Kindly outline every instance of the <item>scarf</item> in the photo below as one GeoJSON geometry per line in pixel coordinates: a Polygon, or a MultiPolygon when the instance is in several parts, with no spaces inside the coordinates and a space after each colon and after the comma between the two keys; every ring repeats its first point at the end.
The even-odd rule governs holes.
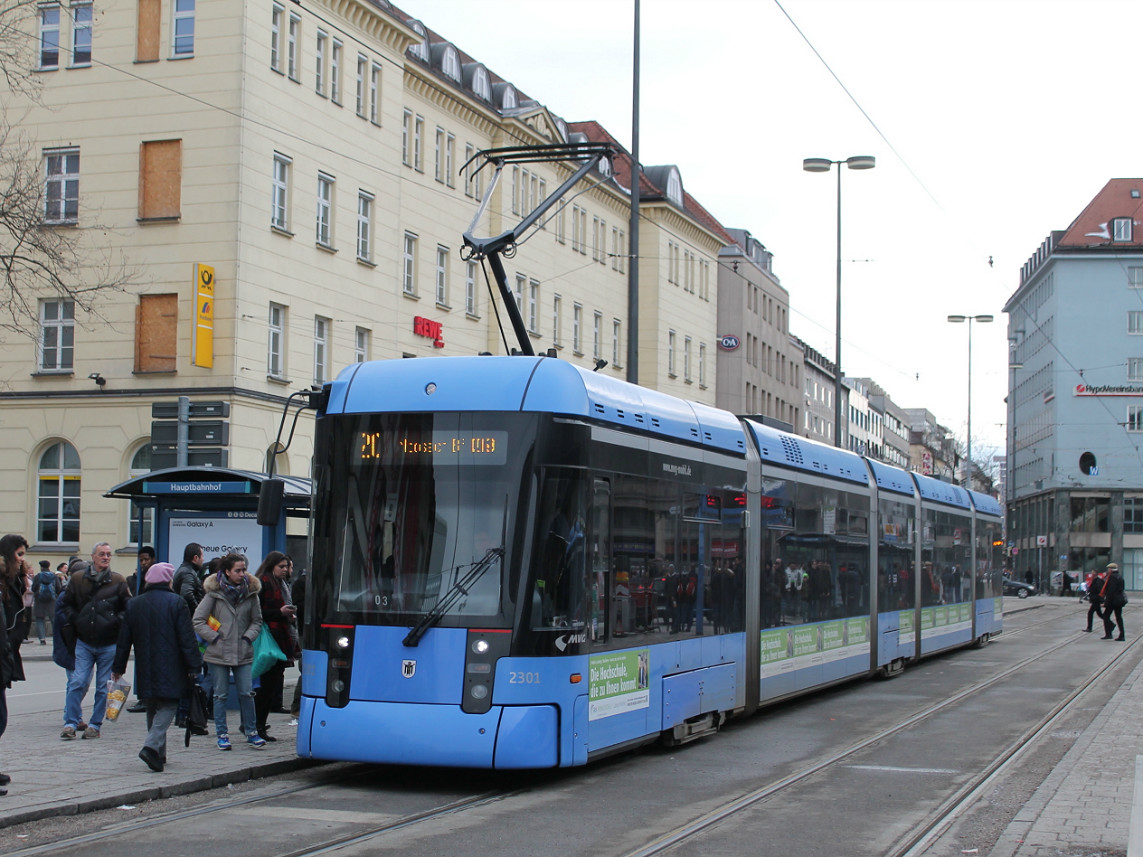
{"type": "Polygon", "coordinates": [[[240,583],[236,585],[229,583],[225,571],[219,571],[218,576],[220,590],[229,601],[235,605],[248,594],[248,579],[245,574],[240,583]]]}

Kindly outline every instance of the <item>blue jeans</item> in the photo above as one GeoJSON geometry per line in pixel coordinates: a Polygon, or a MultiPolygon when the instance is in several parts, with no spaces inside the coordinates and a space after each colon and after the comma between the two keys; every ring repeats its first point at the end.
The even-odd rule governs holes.
{"type": "Polygon", "coordinates": [[[234,666],[209,663],[210,673],[214,688],[214,711],[216,735],[220,737],[228,734],[226,707],[230,673],[233,672],[237,697],[240,707],[242,732],[247,736],[257,734],[254,696],[252,686],[252,663],[234,666]]]}
{"type": "Polygon", "coordinates": [[[96,685],[92,714],[88,722],[89,726],[97,730],[101,729],[106,707],[107,684],[111,677],[111,672],[116,650],[116,644],[97,646],[90,645],[81,640],[77,640],[75,650],[75,667],[68,681],[65,709],[65,724],[75,728],[82,718],[82,704],[90,685],[94,668],[96,685]]]}

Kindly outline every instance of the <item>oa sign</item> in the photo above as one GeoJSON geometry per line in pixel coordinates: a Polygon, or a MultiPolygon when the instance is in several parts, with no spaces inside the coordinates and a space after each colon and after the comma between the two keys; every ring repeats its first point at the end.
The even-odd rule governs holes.
{"type": "Polygon", "coordinates": [[[734,351],[740,346],[740,339],[734,335],[727,334],[720,337],[718,345],[721,350],[728,351],[734,351]]]}

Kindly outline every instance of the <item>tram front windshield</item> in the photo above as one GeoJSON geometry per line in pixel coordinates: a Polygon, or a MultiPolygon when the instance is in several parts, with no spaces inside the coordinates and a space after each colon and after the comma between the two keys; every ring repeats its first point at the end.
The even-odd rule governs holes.
{"type": "Polygon", "coordinates": [[[329,570],[329,608],[371,624],[410,624],[433,612],[443,625],[466,624],[478,616],[487,621],[501,614],[506,544],[512,533],[511,513],[517,506],[521,469],[536,429],[529,418],[469,414],[373,415],[330,417],[331,468],[325,489],[330,512],[318,526],[326,527],[331,556],[314,558],[315,572],[323,565],[329,570]]]}

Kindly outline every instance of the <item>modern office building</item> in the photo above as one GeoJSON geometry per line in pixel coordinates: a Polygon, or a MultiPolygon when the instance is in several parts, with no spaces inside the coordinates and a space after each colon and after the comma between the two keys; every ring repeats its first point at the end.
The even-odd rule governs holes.
{"type": "Polygon", "coordinates": [[[1121,566],[1128,589],[1143,589],[1143,198],[1143,178],[1110,180],[1066,229],[1052,232],[1021,270],[1019,286],[1005,304],[1011,350],[1008,403],[1009,431],[1007,457],[1009,543],[1017,576],[1033,573],[1045,586],[1052,571],[1071,570],[1086,573],[1113,560],[1121,566]]]}

